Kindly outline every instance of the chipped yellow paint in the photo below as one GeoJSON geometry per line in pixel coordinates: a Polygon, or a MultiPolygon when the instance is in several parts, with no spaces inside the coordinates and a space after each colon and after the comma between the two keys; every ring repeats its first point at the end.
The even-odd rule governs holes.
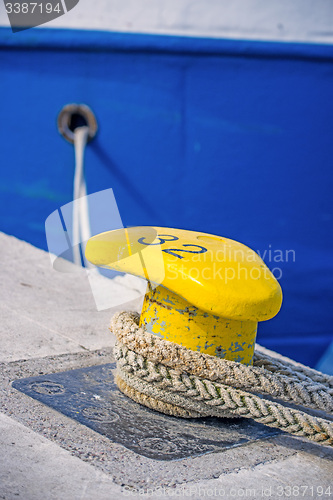
{"type": "Polygon", "coordinates": [[[106,232],[91,238],[86,246],[86,258],[94,264],[133,274],[147,279],[150,285],[146,295],[140,323],[148,330],[167,339],[184,345],[189,348],[249,364],[252,359],[258,321],[267,320],[275,316],[281,307],[282,293],[279,284],[262,260],[253,250],[233,240],[209,234],[170,228],[150,227],[143,226],[106,232]]]}
{"type": "Polygon", "coordinates": [[[195,351],[247,364],[252,364],[257,328],[257,323],[252,321],[240,321],[223,318],[203,311],[192,305],[184,299],[162,286],[153,289],[148,285],[139,324],[146,330],[169,341],[177,343],[195,351]]]}

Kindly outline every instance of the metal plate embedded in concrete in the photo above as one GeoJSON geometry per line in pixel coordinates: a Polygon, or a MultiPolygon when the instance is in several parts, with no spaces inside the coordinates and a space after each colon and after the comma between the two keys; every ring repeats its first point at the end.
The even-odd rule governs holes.
{"type": "Polygon", "coordinates": [[[160,460],[173,460],[196,456],[240,445],[252,441],[277,435],[277,431],[247,419],[220,419],[216,418],[182,419],[164,415],[139,405],[122,394],[115,384],[113,375],[115,363],[102,365],[16,380],[12,384],[14,388],[91,428],[95,431],[139,454],[149,458],[160,460]]]}

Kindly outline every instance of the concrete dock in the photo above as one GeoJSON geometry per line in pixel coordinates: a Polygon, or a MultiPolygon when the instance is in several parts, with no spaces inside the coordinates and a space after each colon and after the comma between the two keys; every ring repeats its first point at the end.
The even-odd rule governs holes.
{"type": "MultiPolygon", "coordinates": [[[[119,306],[98,313],[85,270],[77,272],[69,267],[67,273],[54,271],[47,253],[11,236],[0,234],[1,267],[1,287],[0,414],[1,440],[0,467],[0,499],[45,500],[53,499],[72,500],[90,499],[151,498],[188,497],[192,499],[213,498],[333,498],[333,449],[280,433],[256,439],[246,439],[217,451],[168,460],[153,459],[132,450],[68,416],[12,387],[14,381],[32,377],[41,377],[62,372],[112,363],[115,338],[108,329],[111,316],[118,309],[140,310],[143,298],[142,293],[128,282],[114,281],[112,290],[119,306]]],[[[137,424],[134,410],[133,427],[137,424]]]]}

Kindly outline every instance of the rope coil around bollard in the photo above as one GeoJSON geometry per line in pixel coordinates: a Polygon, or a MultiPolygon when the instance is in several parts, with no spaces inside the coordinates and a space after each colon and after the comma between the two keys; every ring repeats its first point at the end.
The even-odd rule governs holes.
{"type": "Polygon", "coordinates": [[[121,391],[132,399],[150,408],[166,414],[186,418],[193,418],[210,416],[225,417],[244,417],[297,436],[302,436],[323,445],[333,446],[333,422],[272,400],[263,398],[264,395],[289,403],[330,413],[333,409],[333,377],[296,363],[278,359],[256,350],[253,367],[187,349],[180,345],[165,340],[146,331],[139,327],[139,314],[131,312],[120,312],[112,318],[110,330],[116,335],[115,357],[117,361],[116,383],[121,391]]]}

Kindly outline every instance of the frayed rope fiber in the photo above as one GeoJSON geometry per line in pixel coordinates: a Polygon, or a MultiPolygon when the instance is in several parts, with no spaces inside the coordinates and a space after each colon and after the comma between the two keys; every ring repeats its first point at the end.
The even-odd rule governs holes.
{"type": "Polygon", "coordinates": [[[122,392],[137,402],[166,414],[186,418],[211,416],[224,417],[240,417],[251,418],[270,427],[278,428],[293,435],[305,437],[320,444],[333,446],[333,422],[271,400],[263,398],[263,394],[290,403],[331,413],[333,409],[333,377],[311,369],[300,364],[274,358],[264,353],[255,351],[253,367],[190,350],[182,346],[153,335],[139,327],[139,314],[130,312],[121,312],[112,317],[111,330],[116,336],[115,356],[117,361],[117,370],[116,383],[122,392]]]}

